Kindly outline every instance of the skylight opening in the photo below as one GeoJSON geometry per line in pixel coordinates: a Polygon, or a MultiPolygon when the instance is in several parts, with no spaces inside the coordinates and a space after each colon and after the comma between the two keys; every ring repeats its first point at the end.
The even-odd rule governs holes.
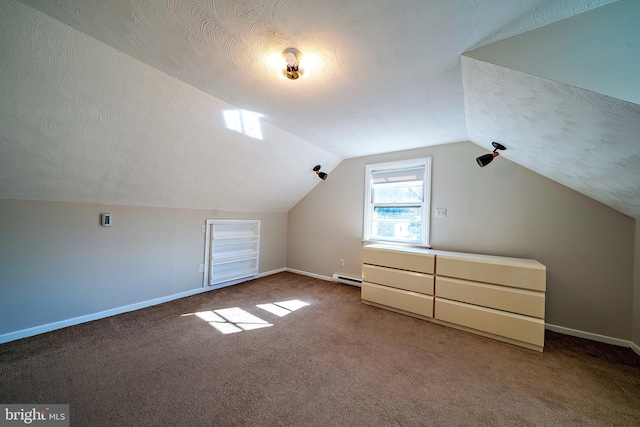
{"type": "Polygon", "coordinates": [[[263,114],[252,112],[251,111],[236,109],[238,110],[224,110],[223,113],[225,124],[227,128],[246,135],[253,138],[261,140],[263,139],[260,120],[263,114]]]}

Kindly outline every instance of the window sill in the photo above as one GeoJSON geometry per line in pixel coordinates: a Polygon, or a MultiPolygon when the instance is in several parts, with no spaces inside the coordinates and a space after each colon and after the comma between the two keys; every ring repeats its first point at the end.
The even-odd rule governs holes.
{"type": "Polygon", "coordinates": [[[361,239],[362,245],[376,244],[393,246],[402,247],[416,248],[427,249],[433,248],[429,245],[413,244],[409,243],[397,242],[381,240],[373,240],[361,239]]]}

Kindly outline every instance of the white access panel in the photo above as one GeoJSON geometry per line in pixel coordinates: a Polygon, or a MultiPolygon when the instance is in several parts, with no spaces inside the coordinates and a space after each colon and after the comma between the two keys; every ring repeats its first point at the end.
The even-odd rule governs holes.
{"type": "Polygon", "coordinates": [[[260,234],[260,220],[230,220],[208,219],[206,223],[206,233],[205,258],[204,286],[211,286],[233,281],[257,275],[259,268],[260,234]]]}

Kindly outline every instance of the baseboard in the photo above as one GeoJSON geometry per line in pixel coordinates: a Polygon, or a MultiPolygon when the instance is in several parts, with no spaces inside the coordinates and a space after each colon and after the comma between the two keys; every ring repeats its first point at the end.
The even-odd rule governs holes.
{"type": "MultiPolygon", "coordinates": [[[[199,288],[175,294],[103,311],[21,330],[0,335],[0,344],[1,344],[71,326],[153,306],[174,300],[191,296],[254,279],[286,271],[326,281],[334,281],[331,277],[289,268],[282,268],[265,272],[252,277],[211,287],[199,288]]],[[[631,348],[636,354],[640,355],[640,346],[630,341],[549,324],[545,324],[545,329],[564,334],[606,343],[631,348]]]]}
{"type": "MultiPolygon", "coordinates": [[[[329,281],[335,283],[343,284],[356,287],[361,287],[361,283],[351,282],[336,280],[336,278],[317,274],[299,270],[288,268],[286,270],[289,272],[306,276],[322,280],[329,281]]],[[[357,278],[352,278],[355,279],[357,278]]]]}
{"type": "Polygon", "coordinates": [[[25,329],[0,335],[0,344],[1,344],[71,326],[112,316],[149,307],[174,300],[191,296],[254,279],[285,271],[285,268],[284,268],[261,273],[255,276],[245,278],[215,286],[199,288],[158,298],[94,313],[30,328],[25,329]]]}
{"type": "MultiPolygon", "coordinates": [[[[593,333],[573,329],[550,324],[546,323],[544,328],[549,330],[567,335],[574,336],[591,340],[624,347],[629,347],[633,348],[634,344],[630,341],[611,337],[593,333]]],[[[640,355],[640,352],[635,349],[633,350],[640,355]]],[[[634,346],[639,350],[638,346],[634,346]]]]}
{"type": "Polygon", "coordinates": [[[252,278],[259,278],[264,277],[275,274],[287,271],[287,269],[283,267],[283,268],[278,269],[269,271],[267,272],[260,273],[254,277],[252,278]]]}
{"type": "Polygon", "coordinates": [[[314,278],[323,280],[328,281],[333,281],[331,277],[320,275],[313,273],[303,271],[289,268],[286,268],[286,271],[302,275],[308,276],[314,278]]]}

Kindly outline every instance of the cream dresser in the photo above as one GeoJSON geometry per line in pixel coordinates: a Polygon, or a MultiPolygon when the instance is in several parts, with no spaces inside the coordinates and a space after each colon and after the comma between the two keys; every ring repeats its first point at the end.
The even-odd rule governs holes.
{"type": "Polygon", "coordinates": [[[366,303],[472,332],[536,350],[542,351],[544,344],[544,324],[546,273],[545,266],[533,260],[411,248],[402,248],[376,244],[363,247],[362,288],[362,301],[366,303]]]}

